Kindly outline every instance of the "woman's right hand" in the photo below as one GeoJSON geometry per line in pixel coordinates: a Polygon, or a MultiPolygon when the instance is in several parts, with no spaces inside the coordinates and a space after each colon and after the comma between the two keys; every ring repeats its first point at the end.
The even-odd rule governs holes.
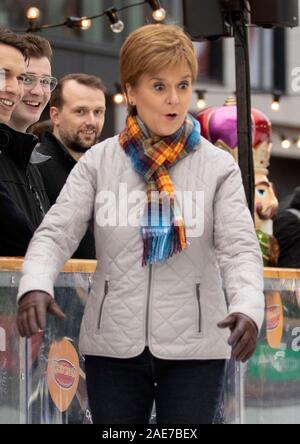
{"type": "Polygon", "coordinates": [[[66,316],[54,300],[48,293],[40,291],[32,291],[27,293],[20,299],[17,315],[17,324],[19,333],[21,337],[28,337],[32,336],[40,331],[45,329],[46,325],[46,314],[48,312],[59,319],[64,320],[66,316]]]}

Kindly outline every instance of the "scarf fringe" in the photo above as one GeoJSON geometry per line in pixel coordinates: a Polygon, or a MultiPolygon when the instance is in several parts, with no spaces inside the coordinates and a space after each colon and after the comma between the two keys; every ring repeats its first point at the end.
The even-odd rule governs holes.
{"type": "Polygon", "coordinates": [[[143,266],[149,265],[159,262],[164,262],[175,254],[181,252],[187,247],[186,232],[183,217],[180,210],[176,205],[174,194],[174,187],[168,171],[170,167],[199,148],[201,140],[201,129],[198,121],[189,114],[182,127],[174,134],[159,139],[151,138],[145,126],[137,116],[128,116],[126,127],[119,137],[120,144],[130,158],[133,168],[146,182],[148,199],[141,225],[141,232],[143,240],[143,266]],[[165,192],[171,199],[171,213],[165,211],[163,203],[151,195],[153,191],[165,192]]]}
{"type": "Polygon", "coordinates": [[[164,262],[175,254],[182,252],[187,247],[186,232],[184,224],[181,222],[178,224],[173,224],[168,228],[157,230],[146,227],[142,227],[142,235],[144,247],[143,254],[143,266],[152,265],[159,262],[164,262]]]}

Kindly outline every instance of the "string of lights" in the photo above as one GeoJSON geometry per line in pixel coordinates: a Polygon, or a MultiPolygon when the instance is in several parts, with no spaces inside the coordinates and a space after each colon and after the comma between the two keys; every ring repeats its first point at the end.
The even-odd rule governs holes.
{"type": "MultiPolygon", "coordinates": [[[[237,96],[235,91],[228,92],[222,90],[218,91],[202,89],[195,89],[194,92],[197,97],[197,109],[201,110],[205,109],[208,105],[207,106],[206,94],[213,95],[221,95],[227,98],[227,97],[232,96],[237,96]]],[[[122,105],[126,103],[126,99],[121,87],[120,83],[115,83],[115,92],[113,95],[113,102],[117,105],[122,105]]],[[[283,93],[275,92],[271,93],[264,93],[266,94],[270,94],[273,98],[270,104],[271,109],[274,113],[280,111],[280,101],[283,93]]],[[[300,138],[297,142],[297,146],[300,148],[300,138]]],[[[252,94],[256,94],[256,92],[252,92],[252,94]]],[[[261,92],[257,92],[257,94],[261,94],[261,92]]]]}
{"type": "MultiPolygon", "coordinates": [[[[200,111],[201,110],[207,107],[206,96],[207,94],[212,95],[217,94],[215,95],[235,96],[236,92],[235,91],[227,92],[222,90],[218,91],[202,89],[197,89],[193,92],[195,92],[197,96],[197,107],[200,111]]],[[[270,92],[252,91],[251,93],[252,95],[259,94],[271,95],[272,99],[270,105],[271,110],[274,112],[279,112],[280,110],[280,102],[283,95],[283,93],[278,91],[270,92]]]]}
{"type": "Polygon", "coordinates": [[[281,142],[281,147],[285,150],[289,150],[294,147],[293,146],[299,149],[300,149],[300,133],[299,136],[296,138],[294,138],[292,139],[284,135],[282,135],[280,136],[281,142]]]}
{"type": "MultiPolygon", "coordinates": [[[[120,33],[124,30],[125,26],[123,22],[119,17],[119,13],[130,8],[136,7],[147,4],[152,8],[152,17],[156,22],[160,22],[164,21],[167,15],[166,11],[162,8],[159,0],[145,0],[118,8],[112,7],[101,12],[101,13],[91,16],[75,17],[71,16],[66,18],[63,22],[55,24],[46,24],[40,25],[38,22],[41,16],[41,11],[36,7],[30,7],[27,11],[26,15],[28,23],[28,28],[24,32],[39,32],[44,30],[62,27],[66,27],[74,29],[78,29],[85,31],[91,28],[93,20],[100,18],[105,17],[109,20],[111,30],[115,33],[120,33]]],[[[223,91],[216,91],[218,92],[197,89],[195,92],[198,96],[197,103],[197,107],[200,111],[206,107],[206,94],[227,94],[223,91]]],[[[283,93],[276,91],[270,93],[273,97],[271,104],[271,109],[274,113],[280,111],[280,101],[283,93]]],[[[124,102],[120,88],[116,88],[117,92],[114,96],[114,102],[119,105],[123,104],[124,102]]],[[[228,95],[235,95],[235,92],[231,93],[228,95]]]]}
{"type": "MultiPolygon", "coordinates": [[[[85,31],[91,28],[94,20],[105,17],[109,20],[111,30],[115,33],[121,33],[125,27],[124,22],[119,18],[119,13],[125,10],[147,4],[151,7],[153,19],[157,22],[162,22],[166,19],[167,13],[162,7],[159,0],[145,0],[118,8],[112,7],[101,12],[101,13],[91,16],[76,17],[72,16],[66,18],[63,22],[54,24],[40,24],[41,12],[39,8],[35,7],[28,8],[26,15],[28,25],[27,29],[19,32],[28,32],[32,33],[55,28],[64,27],[85,31]]],[[[202,89],[197,89],[193,92],[197,95],[197,109],[202,110],[207,106],[206,99],[206,94],[230,95],[235,96],[236,92],[217,91],[202,89]]],[[[298,138],[292,140],[283,135],[280,136],[282,149],[289,150],[293,145],[300,149],[300,133],[298,138]]],[[[270,106],[272,111],[276,112],[280,111],[280,103],[283,93],[278,91],[268,92],[273,97],[270,106]]],[[[115,87],[116,92],[113,96],[113,100],[116,105],[121,105],[126,104],[126,99],[120,85],[116,82],[115,87]]]]}
{"type": "Polygon", "coordinates": [[[27,29],[19,32],[28,32],[32,33],[60,27],[66,27],[74,29],[87,30],[91,28],[93,20],[104,17],[107,17],[110,23],[111,30],[115,33],[121,33],[124,29],[125,26],[123,22],[119,17],[119,12],[135,7],[147,4],[151,7],[153,19],[157,22],[163,22],[167,16],[167,12],[162,8],[159,0],[145,0],[140,2],[118,8],[113,7],[103,11],[97,15],[80,17],[75,17],[71,16],[66,18],[63,22],[55,24],[39,24],[39,20],[41,16],[41,12],[39,8],[35,7],[31,7],[27,10],[26,15],[28,25],[27,29]]]}
{"type": "MultiPolygon", "coordinates": [[[[207,103],[206,96],[207,94],[212,95],[221,95],[227,98],[227,97],[232,96],[237,96],[235,91],[230,92],[221,90],[217,90],[195,89],[194,92],[197,96],[197,109],[202,110],[207,107],[207,103]]],[[[270,92],[268,93],[264,93],[272,96],[272,100],[270,104],[270,107],[273,112],[280,112],[280,101],[283,93],[277,92],[270,92]]],[[[121,85],[115,82],[115,92],[113,95],[113,102],[117,105],[123,105],[126,101],[125,97],[122,90],[121,85]]],[[[263,94],[260,92],[252,92],[252,94],[263,94]]],[[[300,140],[299,142],[299,149],[300,147],[300,140]]],[[[298,147],[298,140],[297,145],[298,147]]]]}

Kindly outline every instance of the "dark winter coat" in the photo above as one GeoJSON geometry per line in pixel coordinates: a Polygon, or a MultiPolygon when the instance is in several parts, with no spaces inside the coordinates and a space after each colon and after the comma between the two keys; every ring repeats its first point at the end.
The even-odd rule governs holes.
{"type": "Polygon", "coordinates": [[[37,141],[35,136],[18,132],[1,123],[0,126],[0,183],[1,187],[0,200],[0,256],[23,256],[34,231],[38,228],[45,214],[49,209],[49,203],[41,176],[36,166],[30,163],[30,158],[37,141]]]}
{"type": "Polygon", "coordinates": [[[300,268],[300,187],[296,188],[289,208],[280,212],[274,223],[274,235],[278,241],[280,246],[280,254],[278,266],[285,268],[300,268]]]}
{"type": "MultiPolygon", "coordinates": [[[[76,164],[77,163],[72,157],[60,141],[50,132],[46,132],[42,141],[38,146],[33,156],[40,162],[37,165],[45,184],[46,190],[51,206],[55,204],[58,197],[70,173],[76,164]],[[45,156],[43,162],[41,157],[36,157],[36,152],[45,156]]],[[[90,225],[85,236],[82,240],[77,250],[73,256],[73,258],[82,259],[96,259],[95,244],[92,225],[90,225]]]]}

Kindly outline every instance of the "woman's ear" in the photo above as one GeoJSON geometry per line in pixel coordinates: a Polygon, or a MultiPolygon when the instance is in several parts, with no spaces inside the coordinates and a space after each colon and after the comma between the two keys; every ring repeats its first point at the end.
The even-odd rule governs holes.
{"type": "Polygon", "coordinates": [[[134,106],[136,105],[135,100],[134,88],[128,83],[126,85],[126,95],[129,105],[134,106]]]}

